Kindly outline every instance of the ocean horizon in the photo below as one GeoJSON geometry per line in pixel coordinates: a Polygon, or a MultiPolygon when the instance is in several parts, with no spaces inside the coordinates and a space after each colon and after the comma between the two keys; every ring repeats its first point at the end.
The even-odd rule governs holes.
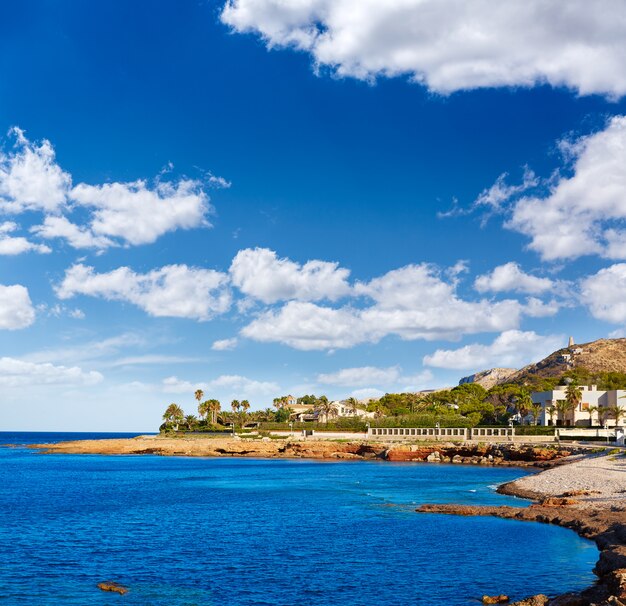
{"type": "MultiPolygon", "coordinates": [[[[236,606],[287,605],[372,606],[416,604],[427,606],[476,604],[483,594],[505,593],[515,599],[539,592],[550,594],[585,588],[595,579],[591,571],[598,554],[594,544],[563,528],[484,517],[469,518],[415,513],[414,508],[423,503],[524,504],[523,500],[495,493],[496,485],[529,473],[525,469],[414,463],[166,457],[153,456],[47,455],[20,446],[0,449],[0,539],[5,547],[0,554],[0,589],[7,606],[25,604],[97,606],[122,598],[128,606],[236,606]],[[114,580],[130,588],[123,598],[98,590],[97,582],[114,580]]],[[[21,444],[38,443],[43,434],[24,432],[21,444]]],[[[85,437],[127,437],[138,434],[81,434],[85,437]]],[[[11,443],[17,432],[2,432],[0,444],[11,443]]],[[[45,433],[49,441],[67,439],[68,434],[45,433]]]]}

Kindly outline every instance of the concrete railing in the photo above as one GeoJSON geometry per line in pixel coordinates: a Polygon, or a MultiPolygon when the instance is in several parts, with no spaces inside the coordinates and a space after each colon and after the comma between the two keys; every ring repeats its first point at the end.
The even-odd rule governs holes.
{"type": "Polygon", "coordinates": [[[449,441],[508,442],[555,442],[555,435],[529,436],[524,435],[520,436],[515,435],[515,428],[507,427],[490,428],[486,427],[464,428],[438,428],[370,428],[367,435],[368,439],[381,440],[438,440],[449,441]]]}

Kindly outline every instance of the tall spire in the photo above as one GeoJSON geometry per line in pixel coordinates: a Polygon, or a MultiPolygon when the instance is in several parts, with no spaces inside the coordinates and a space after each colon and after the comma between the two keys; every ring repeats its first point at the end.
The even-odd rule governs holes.
{"type": "Polygon", "coordinates": [[[571,348],[575,345],[573,336],[570,336],[569,338],[568,347],[571,348]]]}

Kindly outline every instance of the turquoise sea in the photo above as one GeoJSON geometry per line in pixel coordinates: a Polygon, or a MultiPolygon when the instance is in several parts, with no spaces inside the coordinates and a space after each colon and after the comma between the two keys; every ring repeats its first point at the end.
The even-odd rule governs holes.
{"type": "MultiPolygon", "coordinates": [[[[0,603],[4,605],[243,606],[448,606],[478,604],[483,594],[505,593],[514,598],[540,592],[550,594],[583,588],[594,580],[591,570],[598,556],[595,546],[567,529],[538,524],[494,519],[415,514],[417,504],[431,502],[486,504],[525,503],[496,493],[494,486],[525,474],[522,469],[411,463],[175,458],[148,456],[44,455],[21,447],[0,449],[0,603]],[[125,596],[101,592],[95,584],[108,579],[127,585],[131,591],[125,596]]],[[[36,442],[121,435],[0,433],[0,444],[36,442]]]]}

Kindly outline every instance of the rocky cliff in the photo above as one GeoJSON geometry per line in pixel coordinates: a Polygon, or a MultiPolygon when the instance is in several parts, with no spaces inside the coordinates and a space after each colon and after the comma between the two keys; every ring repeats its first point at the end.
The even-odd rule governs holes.
{"type": "Polygon", "coordinates": [[[475,383],[480,385],[486,389],[489,389],[495,385],[506,382],[509,377],[517,373],[518,369],[508,368],[491,368],[493,369],[486,370],[464,377],[459,381],[459,385],[467,383],[475,383]]]}

